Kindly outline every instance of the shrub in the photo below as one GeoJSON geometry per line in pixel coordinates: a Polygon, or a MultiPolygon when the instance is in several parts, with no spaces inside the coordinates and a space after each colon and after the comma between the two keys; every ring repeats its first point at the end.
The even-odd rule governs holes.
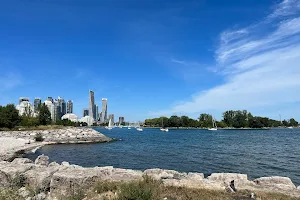
{"type": "Polygon", "coordinates": [[[25,178],[24,174],[20,173],[17,173],[13,178],[11,181],[11,187],[14,188],[20,188],[24,186],[25,186],[26,182],[26,176],[25,178]]]}
{"type": "Polygon", "coordinates": [[[117,183],[108,181],[101,181],[97,182],[94,186],[94,191],[95,191],[99,194],[110,191],[116,191],[118,188],[117,183]]]}
{"type": "Polygon", "coordinates": [[[152,179],[145,175],[144,180],[136,182],[124,183],[120,185],[120,192],[118,195],[118,199],[121,200],[127,200],[131,199],[138,200],[153,200],[160,199],[159,196],[161,185],[161,183],[152,179]]]}
{"type": "Polygon", "coordinates": [[[41,133],[37,133],[35,136],[35,141],[40,142],[44,140],[44,139],[41,133]]]}

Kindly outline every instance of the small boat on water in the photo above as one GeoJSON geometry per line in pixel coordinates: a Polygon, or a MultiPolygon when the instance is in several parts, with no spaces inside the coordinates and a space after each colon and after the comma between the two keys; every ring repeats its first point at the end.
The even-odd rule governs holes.
{"type": "Polygon", "coordinates": [[[167,128],[160,128],[160,131],[165,132],[169,132],[169,129],[167,128]]]}
{"type": "Polygon", "coordinates": [[[160,131],[165,132],[169,132],[169,129],[164,127],[163,122],[163,118],[162,120],[162,128],[160,128],[160,131]]]}
{"type": "Polygon", "coordinates": [[[112,120],[110,118],[108,126],[105,127],[106,129],[111,130],[113,128],[112,124],[112,120]]]}
{"type": "Polygon", "coordinates": [[[212,128],[208,128],[209,131],[217,131],[218,129],[217,128],[216,121],[213,117],[212,120],[213,127],[212,128]]]}
{"type": "Polygon", "coordinates": [[[142,131],[144,130],[140,127],[136,128],[137,131],[142,131]]]}
{"type": "Polygon", "coordinates": [[[290,127],[286,127],[289,129],[293,129],[293,127],[291,125],[290,127]]]}

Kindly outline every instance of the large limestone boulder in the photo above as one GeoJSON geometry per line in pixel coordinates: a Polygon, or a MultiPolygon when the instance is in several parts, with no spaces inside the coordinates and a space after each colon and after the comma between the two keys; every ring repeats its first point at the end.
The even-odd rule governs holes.
{"type": "Polygon", "coordinates": [[[27,158],[15,158],[11,163],[16,165],[20,164],[33,163],[33,161],[27,158]]]}
{"type": "Polygon", "coordinates": [[[296,187],[293,183],[290,178],[286,177],[273,176],[271,177],[262,177],[254,180],[254,181],[259,187],[266,188],[272,188],[277,191],[280,190],[292,190],[296,189],[296,187]]]}
{"type": "Polygon", "coordinates": [[[155,168],[156,169],[148,169],[144,171],[144,175],[150,176],[152,178],[156,180],[171,179],[181,179],[187,177],[187,174],[185,173],[181,173],[174,170],[167,170],[155,168]]]}
{"type": "Polygon", "coordinates": [[[1,162],[0,165],[0,186],[6,187],[17,184],[18,186],[22,186],[23,182],[24,182],[25,185],[24,172],[25,172],[33,168],[34,168],[34,164],[29,164],[31,163],[25,164],[19,164],[17,165],[12,163],[6,162],[1,162]]]}
{"type": "Polygon", "coordinates": [[[58,171],[61,167],[59,166],[53,166],[49,167],[43,166],[36,166],[36,167],[25,172],[24,175],[26,179],[26,185],[39,191],[47,191],[50,189],[50,185],[51,179],[53,174],[58,171]]]}
{"type": "Polygon", "coordinates": [[[235,187],[238,189],[244,189],[249,187],[250,186],[255,185],[250,181],[248,179],[247,174],[229,173],[212,173],[211,175],[207,177],[207,184],[210,184],[217,188],[221,188],[223,189],[231,184],[229,183],[234,180],[235,187]]]}
{"type": "Polygon", "coordinates": [[[48,166],[49,162],[49,157],[44,155],[43,153],[42,155],[38,156],[35,161],[35,164],[38,165],[48,166]]]}
{"type": "Polygon", "coordinates": [[[120,169],[115,169],[112,167],[106,167],[84,168],[73,168],[69,167],[59,171],[53,174],[50,186],[51,196],[52,199],[59,199],[73,195],[76,195],[82,188],[92,186],[96,182],[101,180],[116,181],[129,181],[138,180],[142,179],[143,172],[139,171],[120,169]]]}

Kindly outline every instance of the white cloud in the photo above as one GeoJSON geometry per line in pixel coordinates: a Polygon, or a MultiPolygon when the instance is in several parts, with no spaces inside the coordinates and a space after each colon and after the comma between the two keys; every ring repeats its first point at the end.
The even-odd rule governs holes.
{"type": "Polygon", "coordinates": [[[300,1],[298,0],[283,0],[281,3],[275,6],[275,9],[273,13],[269,15],[269,18],[276,18],[281,17],[288,16],[296,14],[300,11],[300,1]]]}
{"type": "Polygon", "coordinates": [[[286,0],[275,6],[274,12],[266,18],[273,20],[263,19],[258,23],[236,31],[225,31],[220,34],[220,45],[216,51],[216,63],[220,66],[219,71],[220,75],[228,81],[225,84],[214,87],[206,91],[203,91],[193,95],[190,101],[176,105],[167,110],[158,112],[155,114],[162,115],[181,112],[190,113],[204,112],[208,110],[214,110],[222,112],[227,109],[237,109],[260,110],[269,107],[280,107],[291,103],[300,102],[300,26],[300,17],[295,14],[300,4],[300,0],[286,0]],[[261,29],[269,31],[262,34],[261,29]],[[282,15],[286,18],[281,19],[282,15]]]}

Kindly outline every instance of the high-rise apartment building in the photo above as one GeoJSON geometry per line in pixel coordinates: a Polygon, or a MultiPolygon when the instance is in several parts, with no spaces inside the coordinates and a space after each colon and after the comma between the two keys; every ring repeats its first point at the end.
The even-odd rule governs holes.
{"type": "Polygon", "coordinates": [[[52,101],[51,101],[47,99],[44,103],[45,103],[46,107],[47,106],[49,111],[50,111],[52,121],[55,121],[56,117],[55,116],[55,107],[52,101]]]}
{"type": "Polygon", "coordinates": [[[106,98],[102,98],[102,115],[101,122],[103,123],[107,122],[107,99],[106,98]]]}
{"type": "Polygon", "coordinates": [[[34,112],[37,113],[38,113],[40,105],[41,105],[41,98],[35,98],[34,101],[34,112]]]}
{"type": "Polygon", "coordinates": [[[124,117],[119,117],[119,124],[123,124],[121,123],[125,122],[124,117]]]}
{"type": "Polygon", "coordinates": [[[73,101],[72,100],[68,100],[67,105],[67,113],[73,113],[73,101]]]}
{"type": "Polygon", "coordinates": [[[19,100],[19,104],[21,104],[23,102],[29,102],[29,98],[25,97],[20,97],[19,100]]]}
{"type": "Polygon", "coordinates": [[[58,101],[60,109],[60,118],[64,115],[66,114],[66,103],[64,99],[60,97],[58,97],[58,101]]]}
{"type": "Polygon", "coordinates": [[[83,109],[83,117],[88,116],[89,116],[89,109],[83,109]]]}
{"type": "Polygon", "coordinates": [[[109,121],[110,119],[113,125],[114,123],[114,114],[110,114],[109,117],[109,121]]]}
{"type": "Polygon", "coordinates": [[[95,120],[96,123],[98,120],[98,116],[99,110],[98,105],[95,104],[94,108],[94,112],[93,117],[95,120]]]}
{"type": "Polygon", "coordinates": [[[94,92],[90,90],[89,93],[89,116],[93,118],[94,119],[95,119],[94,116],[95,110],[94,112],[95,108],[95,103],[94,96],[94,92]]]}
{"type": "Polygon", "coordinates": [[[54,112],[53,118],[52,119],[54,122],[61,119],[61,108],[58,100],[56,98],[53,102],[54,112]]]}
{"type": "Polygon", "coordinates": [[[53,98],[51,97],[47,97],[47,100],[52,102],[53,104],[53,98]]]}
{"type": "Polygon", "coordinates": [[[29,99],[30,98],[22,97],[19,100],[19,105],[16,106],[16,108],[19,112],[20,117],[21,116],[25,115],[26,116],[30,116],[30,117],[34,116],[34,108],[30,102],[29,99]]]}

